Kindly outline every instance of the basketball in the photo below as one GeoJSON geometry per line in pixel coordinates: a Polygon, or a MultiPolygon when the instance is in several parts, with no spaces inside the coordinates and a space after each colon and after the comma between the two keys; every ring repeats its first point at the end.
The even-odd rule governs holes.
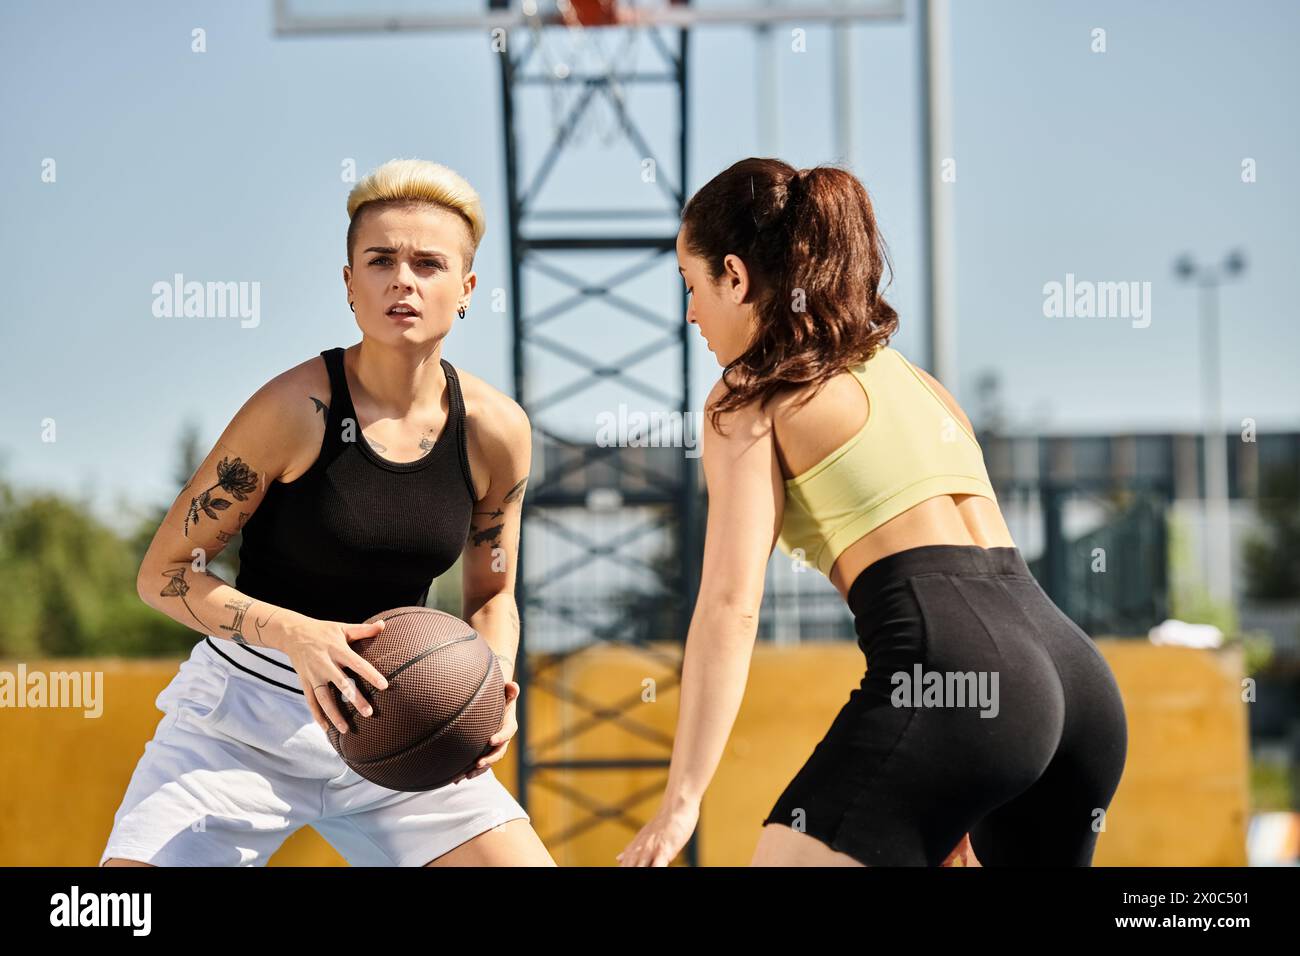
{"type": "Polygon", "coordinates": [[[351,729],[343,735],[330,723],[327,736],[348,767],[367,780],[396,791],[425,791],[441,787],[472,767],[473,763],[491,749],[487,742],[502,726],[505,704],[503,678],[490,646],[471,626],[454,616],[428,607],[400,607],[373,616],[364,623],[386,622],[380,635],[351,642],[350,646],[379,670],[390,683],[381,691],[355,673],[347,672],[373,707],[372,716],[365,717],[331,684],[331,690],[351,729]]]}

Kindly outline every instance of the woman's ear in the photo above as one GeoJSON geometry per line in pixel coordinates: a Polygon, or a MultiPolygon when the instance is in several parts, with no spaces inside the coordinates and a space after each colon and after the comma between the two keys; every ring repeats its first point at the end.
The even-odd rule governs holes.
{"type": "Polygon", "coordinates": [[[728,294],[735,305],[745,304],[750,288],[750,278],[744,262],[737,256],[729,253],[724,259],[724,267],[723,278],[726,282],[728,294]]]}

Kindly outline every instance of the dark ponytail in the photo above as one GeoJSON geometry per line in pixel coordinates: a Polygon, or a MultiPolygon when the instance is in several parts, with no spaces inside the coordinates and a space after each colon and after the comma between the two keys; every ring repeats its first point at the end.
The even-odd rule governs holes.
{"type": "Polygon", "coordinates": [[[704,185],[688,202],[682,216],[687,249],[705,260],[712,280],[722,278],[725,255],[736,254],[745,264],[751,276],[757,326],[751,346],[722,370],[728,390],[709,410],[715,429],[723,413],[741,408],[757,398],[761,406],[782,389],[811,385],[804,402],[826,381],[844,369],[869,359],[897,332],[898,316],[880,293],[880,283],[889,261],[866,189],[850,172],[827,165],[799,171],[780,160],[750,157],[735,164],[704,185]]]}

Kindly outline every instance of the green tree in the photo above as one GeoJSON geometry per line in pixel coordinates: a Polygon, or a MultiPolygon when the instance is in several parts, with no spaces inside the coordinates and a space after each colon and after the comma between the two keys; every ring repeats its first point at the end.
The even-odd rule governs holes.
{"type": "Polygon", "coordinates": [[[92,516],[87,501],[70,501],[48,492],[21,495],[6,484],[0,490],[0,599],[7,611],[0,621],[0,655],[19,658],[123,654],[161,654],[178,652],[181,626],[161,616],[139,600],[135,584],[138,565],[127,542],[92,516]]]}
{"type": "Polygon", "coordinates": [[[1249,534],[1243,544],[1243,559],[1246,572],[1246,594],[1254,600],[1294,600],[1300,597],[1300,470],[1293,464],[1268,469],[1261,479],[1261,492],[1255,506],[1263,527],[1249,534]]]}
{"type": "MultiPolygon", "coordinates": [[[[175,655],[183,652],[196,633],[141,602],[135,585],[142,559],[171,502],[139,508],[123,501],[117,505],[130,529],[124,536],[95,518],[88,498],[71,499],[49,491],[20,491],[0,478],[0,598],[7,613],[0,617],[0,656],[22,659],[68,656],[134,656],[175,655]]],[[[181,435],[175,485],[179,491],[202,461],[198,427],[188,423],[181,435]]],[[[210,566],[225,579],[233,582],[238,536],[210,566]]]]}

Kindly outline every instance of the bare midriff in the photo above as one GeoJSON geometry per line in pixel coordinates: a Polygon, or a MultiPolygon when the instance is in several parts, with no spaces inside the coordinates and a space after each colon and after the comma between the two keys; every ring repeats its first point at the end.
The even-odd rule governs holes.
{"type": "Polygon", "coordinates": [[[920,546],[946,544],[987,548],[1016,546],[997,504],[990,499],[979,495],[940,495],[921,502],[858,539],[840,554],[831,569],[830,581],[847,600],[849,588],[863,570],[873,563],[893,553],[920,546]]]}

